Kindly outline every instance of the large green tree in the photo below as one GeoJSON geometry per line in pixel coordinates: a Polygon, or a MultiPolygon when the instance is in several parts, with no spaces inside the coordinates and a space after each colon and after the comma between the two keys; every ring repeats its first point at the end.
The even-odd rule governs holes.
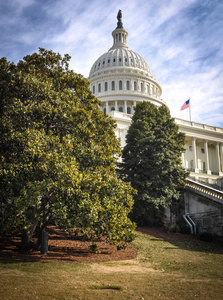
{"type": "Polygon", "coordinates": [[[40,243],[41,233],[51,221],[69,231],[78,224],[84,232],[91,231],[98,235],[105,235],[109,242],[118,244],[126,243],[132,240],[134,225],[128,217],[133,205],[132,188],[127,184],[118,179],[115,172],[115,162],[120,153],[120,146],[114,134],[115,122],[99,110],[100,101],[95,98],[89,89],[89,82],[82,76],[69,69],[69,55],[62,56],[51,51],[40,48],[39,52],[25,57],[15,65],[4,58],[0,59],[0,130],[1,134],[0,147],[0,234],[23,232],[21,248],[26,249],[32,245],[32,238],[35,233],[39,236],[37,247],[40,243]]]}
{"type": "Polygon", "coordinates": [[[157,108],[155,105],[149,102],[142,102],[136,105],[135,112],[132,119],[132,123],[127,133],[126,140],[126,145],[123,150],[123,162],[121,165],[121,173],[124,180],[131,183],[132,187],[139,191],[134,197],[135,202],[131,216],[138,225],[160,225],[163,221],[165,207],[172,205],[172,208],[178,204],[180,194],[178,188],[184,184],[187,174],[181,165],[181,154],[184,149],[184,134],[178,131],[178,127],[175,123],[173,118],[171,118],[168,108],[164,105],[157,108]]]}

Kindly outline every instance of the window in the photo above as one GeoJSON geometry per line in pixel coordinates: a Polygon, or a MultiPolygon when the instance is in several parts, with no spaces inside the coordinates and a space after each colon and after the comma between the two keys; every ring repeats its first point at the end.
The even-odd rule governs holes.
{"type": "Polygon", "coordinates": [[[205,153],[204,148],[201,148],[201,153],[205,153]]]}
{"type": "Polygon", "coordinates": [[[93,86],[93,94],[95,94],[95,86],[93,86]]]}
{"type": "Polygon", "coordinates": [[[127,62],[127,58],[125,58],[125,62],[127,62]]]}
{"type": "Polygon", "coordinates": [[[130,90],[130,82],[128,80],[126,83],[126,89],[129,90],[130,90]]]}
{"type": "Polygon", "coordinates": [[[119,58],[119,62],[121,62],[121,58],[119,58]]]}
{"type": "Polygon", "coordinates": [[[122,90],[122,81],[119,81],[119,90],[122,90]]]}
{"type": "Polygon", "coordinates": [[[109,83],[105,82],[105,91],[109,90],[108,89],[108,84],[109,83]]]}
{"type": "Polygon", "coordinates": [[[103,66],[105,63],[105,61],[103,61],[103,66]]]}
{"type": "Polygon", "coordinates": [[[111,111],[115,111],[115,108],[113,107],[111,107],[111,111]]]}
{"type": "Polygon", "coordinates": [[[205,166],[205,162],[202,162],[202,171],[205,172],[206,170],[205,166]]]}
{"type": "Polygon", "coordinates": [[[137,88],[137,83],[138,82],[134,81],[134,89],[136,92],[137,88]]]}
{"type": "Polygon", "coordinates": [[[131,114],[131,108],[129,107],[127,107],[127,114],[131,114]]]}
{"type": "Polygon", "coordinates": [[[106,108],[104,108],[104,114],[106,114],[106,108]]]}
{"type": "Polygon", "coordinates": [[[108,63],[110,63],[110,59],[108,59],[108,63]]]}
{"type": "Polygon", "coordinates": [[[119,112],[123,112],[123,107],[119,107],[119,112]]]}
{"type": "Polygon", "coordinates": [[[141,90],[143,93],[143,83],[141,83],[141,90]]]}
{"type": "Polygon", "coordinates": [[[101,84],[99,82],[98,87],[98,92],[101,92],[101,84]]]}
{"type": "Polygon", "coordinates": [[[115,90],[115,81],[112,81],[112,90],[115,90]]]}
{"type": "Polygon", "coordinates": [[[189,146],[189,151],[193,151],[193,147],[191,146],[189,146]]]}
{"type": "Polygon", "coordinates": [[[114,62],[117,60],[114,58],[113,61],[114,62]]]}
{"type": "Polygon", "coordinates": [[[191,160],[190,163],[190,167],[193,168],[193,160],[191,160]]]}

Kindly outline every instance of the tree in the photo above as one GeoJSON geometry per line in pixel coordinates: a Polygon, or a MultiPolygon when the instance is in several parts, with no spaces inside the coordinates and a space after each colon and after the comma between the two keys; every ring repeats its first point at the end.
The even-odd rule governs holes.
{"type": "Polygon", "coordinates": [[[59,54],[40,48],[38,53],[26,56],[16,64],[8,62],[5,57],[0,59],[0,130],[1,134],[0,149],[0,186],[1,190],[0,199],[0,231],[2,235],[22,232],[22,238],[21,249],[27,249],[31,246],[39,247],[41,240],[41,232],[45,230],[47,225],[52,222],[65,229],[71,231],[74,226],[79,225],[84,232],[94,232],[97,236],[104,235],[109,242],[119,244],[127,243],[133,239],[133,233],[134,225],[128,217],[133,205],[132,193],[133,189],[127,184],[118,179],[115,172],[115,162],[120,153],[120,146],[114,134],[115,122],[99,110],[99,100],[95,98],[89,89],[89,82],[82,76],[69,69],[69,54],[63,57],[59,54]],[[32,239],[34,235],[38,235],[38,242],[34,246],[32,239]]]}
{"type": "Polygon", "coordinates": [[[121,168],[121,177],[126,181],[131,183],[132,187],[138,191],[134,198],[134,206],[131,215],[133,220],[139,225],[158,225],[162,224],[164,215],[164,208],[169,205],[176,205],[179,201],[179,192],[178,187],[184,185],[187,174],[181,165],[181,154],[184,149],[184,134],[178,131],[178,127],[171,116],[167,107],[163,105],[158,108],[153,104],[149,102],[142,102],[136,105],[135,112],[133,116],[132,121],[126,136],[126,145],[123,150],[121,168]]]}

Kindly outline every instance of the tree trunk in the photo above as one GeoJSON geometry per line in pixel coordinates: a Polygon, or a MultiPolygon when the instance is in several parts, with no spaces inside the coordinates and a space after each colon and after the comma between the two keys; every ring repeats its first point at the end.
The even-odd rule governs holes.
{"type": "Polygon", "coordinates": [[[29,227],[29,229],[24,229],[22,232],[22,237],[20,246],[20,250],[25,251],[27,251],[31,249],[38,249],[38,247],[36,243],[32,241],[32,238],[36,228],[37,224],[37,222],[29,227]]]}

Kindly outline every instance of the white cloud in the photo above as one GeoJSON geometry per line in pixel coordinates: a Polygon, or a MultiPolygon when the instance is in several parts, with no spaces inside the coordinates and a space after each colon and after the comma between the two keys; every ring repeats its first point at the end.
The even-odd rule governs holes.
{"type": "Polygon", "coordinates": [[[152,1],[142,0],[125,0],[121,2],[117,0],[112,1],[106,0],[57,0],[53,1],[27,0],[12,0],[0,5],[0,37],[2,42],[0,46],[0,56],[5,56],[10,60],[15,62],[27,54],[38,50],[39,46],[64,54],[68,53],[72,56],[71,68],[87,77],[91,67],[96,59],[110,48],[113,42],[111,32],[115,29],[117,21],[116,17],[119,9],[123,11],[123,21],[125,29],[129,32],[128,41],[130,48],[142,56],[148,63],[153,74],[161,85],[163,90],[162,97],[170,107],[172,116],[189,119],[188,110],[180,111],[181,104],[190,96],[192,103],[192,117],[194,121],[207,123],[214,125],[223,126],[223,106],[222,102],[223,94],[223,37],[223,2],[219,0],[212,1],[206,0],[187,0],[183,1],[173,0],[152,1]]]}

